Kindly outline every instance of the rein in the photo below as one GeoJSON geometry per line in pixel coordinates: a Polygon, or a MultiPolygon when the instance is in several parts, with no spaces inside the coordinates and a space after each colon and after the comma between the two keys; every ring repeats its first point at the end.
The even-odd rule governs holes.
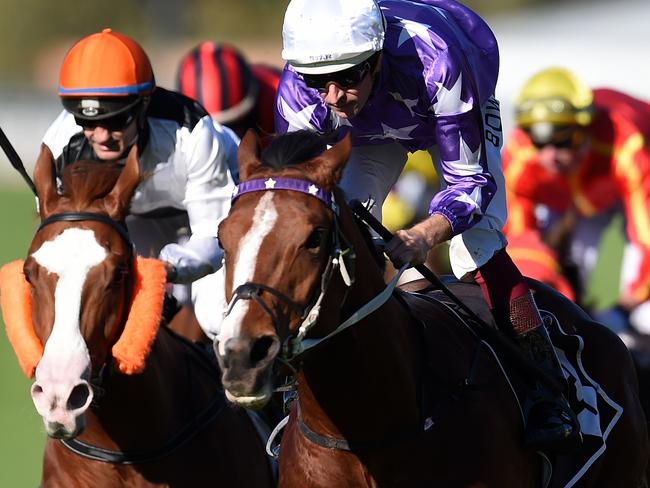
{"type": "MultiPolygon", "coordinates": [[[[160,460],[172,454],[189,442],[205,428],[218,418],[227,405],[219,389],[207,406],[192,418],[176,433],[160,447],[144,451],[130,450],[121,451],[94,446],[77,439],[59,440],[67,449],[84,458],[111,464],[127,465],[148,463],[160,460]]],[[[207,361],[204,351],[191,342],[163,327],[172,337],[197,351],[196,356],[201,359],[201,366],[210,373],[214,375],[214,366],[207,361]]]]}

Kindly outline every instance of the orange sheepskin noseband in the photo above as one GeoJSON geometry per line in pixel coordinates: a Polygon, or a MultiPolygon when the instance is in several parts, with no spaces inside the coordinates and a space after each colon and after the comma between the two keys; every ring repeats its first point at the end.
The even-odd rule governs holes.
{"type": "MultiPolygon", "coordinates": [[[[141,373],[144,369],[146,360],[156,336],[161,321],[166,279],[166,270],[164,264],[156,259],[137,257],[135,269],[135,279],[132,302],[127,320],[121,335],[112,348],[112,354],[119,371],[126,374],[141,373]]],[[[32,378],[43,353],[43,344],[34,331],[32,316],[31,289],[23,274],[23,261],[19,260],[7,264],[0,269],[0,304],[9,340],[18,358],[19,363],[27,377],[32,378]]]]}

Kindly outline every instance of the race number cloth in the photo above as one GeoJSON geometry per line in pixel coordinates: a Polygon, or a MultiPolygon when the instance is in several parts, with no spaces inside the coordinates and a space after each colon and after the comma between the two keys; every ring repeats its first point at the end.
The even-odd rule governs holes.
{"type": "Polygon", "coordinates": [[[564,463],[561,471],[554,466],[554,473],[549,486],[568,488],[573,487],[582,477],[586,475],[589,469],[606,450],[608,437],[623,413],[623,408],[614,401],[586,371],[581,359],[584,343],[582,338],[578,335],[569,334],[562,329],[558,322],[554,320],[552,326],[547,328],[561,363],[569,385],[568,400],[578,419],[583,437],[583,446],[580,451],[569,456],[562,457],[558,461],[564,463]],[[557,479],[559,471],[566,475],[566,479],[557,479]]]}
{"type": "Polygon", "coordinates": [[[450,0],[443,1],[429,0],[413,1],[379,0],[379,4],[387,22],[385,41],[381,59],[381,66],[369,99],[359,114],[350,119],[340,117],[329,109],[317,91],[306,86],[302,76],[288,65],[284,69],[276,101],[276,128],[278,133],[307,129],[323,134],[333,134],[338,138],[349,132],[353,138],[353,146],[380,145],[397,142],[410,151],[438,146],[446,188],[436,194],[430,206],[430,213],[441,213],[449,219],[455,235],[472,226],[485,211],[496,190],[496,184],[487,166],[486,145],[500,146],[501,142],[483,119],[481,109],[494,93],[498,75],[499,57],[496,39],[490,29],[480,17],[466,7],[450,0]]]}

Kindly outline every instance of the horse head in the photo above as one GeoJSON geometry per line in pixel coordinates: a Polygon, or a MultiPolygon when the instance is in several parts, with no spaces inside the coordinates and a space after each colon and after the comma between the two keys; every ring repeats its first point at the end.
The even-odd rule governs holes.
{"type": "MultiPolygon", "coordinates": [[[[34,172],[41,223],[31,243],[26,260],[11,263],[2,269],[2,307],[9,337],[25,373],[36,378],[31,389],[32,399],[44,422],[48,435],[59,438],[71,438],[81,433],[85,425],[85,414],[93,399],[93,381],[98,378],[111,359],[116,359],[117,367],[124,372],[137,372],[143,368],[143,358],[134,361],[127,357],[132,351],[122,341],[134,342],[134,335],[146,334],[149,345],[156,333],[151,330],[125,333],[135,305],[132,299],[143,286],[139,278],[134,250],[124,224],[131,197],[140,180],[137,149],[132,148],[125,166],[114,163],[80,161],[67,167],[62,176],[64,192],[57,191],[52,152],[43,144],[34,172]]],[[[159,270],[157,280],[159,289],[164,288],[164,272],[159,270]]],[[[148,304],[162,303],[162,291],[159,298],[148,304]]],[[[146,355],[146,346],[138,355],[146,355]]]]}
{"type": "Polygon", "coordinates": [[[341,221],[352,221],[351,214],[345,205],[343,195],[336,187],[351,151],[351,142],[347,137],[329,149],[322,137],[302,131],[276,138],[264,153],[260,162],[255,135],[248,133],[240,144],[239,159],[241,180],[229,215],[220,225],[219,238],[225,254],[227,312],[220,333],[215,342],[215,350],[223,372],[223,381],[229,400],[250,408],[262,406],[268,401],[273,390],[272,373],[274,360],[281,354],[284,358],[296,339],[301,340],[312,327],[310,334],[327,334],[337,319],[343,301],[345,274],[332,271],[346,260],[341,251],[347,242],[341,231],[341,221]]]}

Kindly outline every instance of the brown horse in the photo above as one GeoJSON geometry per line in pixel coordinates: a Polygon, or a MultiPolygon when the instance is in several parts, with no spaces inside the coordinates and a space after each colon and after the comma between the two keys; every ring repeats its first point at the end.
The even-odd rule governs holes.
{"type": "Polygon", "coordinates": [[[638,401],[633,368],[625,347],[613,334],[593,322],[573,304],[546,289],[537,292],[541,306],[553,312],[562,324],[572,323],[583,338],[576,341],[586,369],[575,372],[586,382],[591,374],[598,382],[582,390],[584,437],[599,440],[598,448],[576,466],[574,454],[554,456],[554,474],[542,476],[548,459],[522,446],[523,426],[521,408],[512,386],[520,375],[507,376],[489,344],[468,327],[455,310],[442,301],[392,292],[382,279],[381,266],[366,231],[362,231],[336,186],[351,150],[348,138],[328,149],[320,136],[298,131],[275,139],[260,160],[254,135],[248,133],[239,148],[240,183],[229,216],[220,224],[219,237],[225,252],[227,315],[215,344],[228,399],[249,408],[263,405],[273,393],[277,359],[292,362],[297,374],[297,396],[282,438],[279,458],[281,487],[548,487],[645,487],[644,474],[648,453],[644,416],[638,401]],[[592,422],[595,417],[606,422],[605,429],[592,422]]]}
{"type": "Polygon", "coordinates": [[[274,486],[273,475],[262,442],[245,410],[226,404],[216,364],[203,350],[165,327],[158,328],[166,276],[165,268],[158,260],[137,258],[124,224],[131,196],[140,180],[136,149],[132,150],[123,169],[116,164],[81,161],[67,167],[63,175],[63,194],[57,192],[51,152],[43,145],[35,170],[35,184],[38,192],[42,222],[33,239],[25,262],[5,266],[2,273],[2,304],[9,335],[25,373],[36,378],[30,393],[49,437],[45,448],[42,487],[194,487],[214,485],[258,488],[274,486]]]}

